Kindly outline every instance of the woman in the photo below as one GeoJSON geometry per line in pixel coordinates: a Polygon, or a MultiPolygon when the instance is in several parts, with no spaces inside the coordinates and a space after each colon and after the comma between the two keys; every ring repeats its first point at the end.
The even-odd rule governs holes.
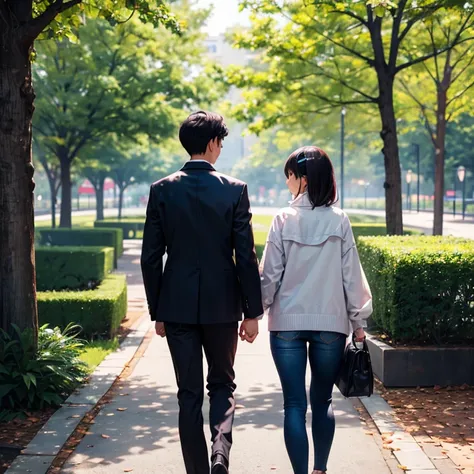
{"type": "Polygon", "coordinates": [[[269,325],[272,354],[280,377],[283,392],[285,417],[284,428],[286,446],[295,474],[308,474],[309,448],[306,427],[307,404],[305,375],[308,357],[311,369],[310,401],[312,409],[312,431],[315,457],[313,474],[325,474],[335,429],[335,423],[332,407],[332,391],[343,356],[347,336],[355,330],[356,341],[363,341],[365,321],[372,312],[371,293],[360,263],[349,219],[343,211],[333,206],[336,201],[336,187],[333,166],[327,154],[316,146],[298,148],[289,157],[285,166],[288,187],[294,198],[289,207],[281,210],[274,220],[268,237],[261,265],[263,305],[269,311],[269,325]]]}

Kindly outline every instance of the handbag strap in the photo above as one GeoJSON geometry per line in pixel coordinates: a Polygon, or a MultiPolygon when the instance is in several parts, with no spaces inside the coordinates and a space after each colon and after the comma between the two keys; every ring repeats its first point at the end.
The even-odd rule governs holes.
{"type": "MultiPolygon", "coordinates": [[[[363,344],[363,351],[368,353],[370,355],[369,350],[366,338],[366,336],[365,335],[363,341],[361,341],[363,344]]],[[[353,346],[357,348],[356,343],[355,336],[355,332],[353,332],[352,335],[352,342],[353,346]]]]}

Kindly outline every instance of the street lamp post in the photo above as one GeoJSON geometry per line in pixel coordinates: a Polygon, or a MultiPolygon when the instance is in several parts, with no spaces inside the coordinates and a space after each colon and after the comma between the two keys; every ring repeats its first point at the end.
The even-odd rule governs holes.
{"type": "Polygon", "coordinates": [[[411,212],[411,199],[410,190],[412,178],[412,170],[408,170],[406,175],[407,191],[407,210],[410,210],[411,212]]]}
{"type": "Polygon", "coordinates": [[[369,182],[365,182],[364,187],[364,195],[365,209],[367,209],[367,196],[368,188],[370,185],[370,183],[369,182]]]}
{"type": "Polygon", "coordinates": [[[416,157],[417,169],[417,211],[419,214],[420,208],[420,148],[419,144],[413,144],[414,149],[416,157]]]}
{"type": "Polygon", "coordinates": [[[457,170],[457,176],[459,180],[462,184],[462,218],[464,221],[465,215],[465,186],[466,168],[463,166],[459,166],[457,170]]]}
{"type": "Polygon", "coordinates": [[[456,191],[457,185],[457,171],[455,167],[454,169],[454,188],[453,207],[453,215],[455,218],[456,214],[456,191]]]}
{"type": "Polygon", "coordinates": [[[346,109],[344,106],[341,111],[341,166],[340,193],[341,209],[345,208],[344,207],[344,145],[345,125],[345,121],[346,109]]]}

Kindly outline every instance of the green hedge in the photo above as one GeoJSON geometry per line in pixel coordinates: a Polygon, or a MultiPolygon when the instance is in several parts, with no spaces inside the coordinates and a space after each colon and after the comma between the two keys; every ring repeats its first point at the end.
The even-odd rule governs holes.
{"type": "Polygon", "coordinates": [[[421,236],[401,237],[359,237],[358,242],[359,254],[373,294],[374,311],[372,319],[379,329],[388,334],[396,342],[414,342],[420,344],[474,342],[474,241],[465,239],[421,236]]]}
{"type": "Polygon", "coordinates": [[[114,264],[114,249],[110,247],[62,247],[47,246],[35,248],[36,260],[36,269],[37,289],[41,291],[71,289],[72,290],[85,289],[89,289],[91,285],[102,281],[108,274],[112,272],[114,264]]]}
{"type": "Polygon", "coordinates": [[[78,246],[113,247],[115,251],[114,254],[114,267],[117,268],[117,264],[118,258],[123,254],[123,233],[122,229],[114,228],[107,229],[93,228],[71,228],[73,229],[61,228],[56,229],[48,228],[40,228],[38,231],[40,238],[39,245],[66,246],[78,246]]]}
{"type": "Polygon", "coordinates": [[[137,219],[125,218],[122,220],[99,220],[94,222],[94,228],[121,228],[123,232],[123,239],[133,239],[142,237],[145,223],[145,219],[137,219]]]}
{"type": "Polygon", "coordinates": [[[111,274],[101,283],[97,289],[84,291],[38,292],[38,310],[39,320],[41,325],[48,323],[54,327],[65,328],[71,322],[78,324],[83,328],[82,337],[90,338],[101,337],[109,338],[115,334],[127,312],[127,288],[125,275],[111,274]]]}

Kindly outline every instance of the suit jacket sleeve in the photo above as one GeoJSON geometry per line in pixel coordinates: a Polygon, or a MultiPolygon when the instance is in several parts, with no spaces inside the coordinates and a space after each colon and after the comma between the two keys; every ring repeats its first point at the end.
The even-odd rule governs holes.
{"type": "Polygon", "coordinates": [[[159,212],[158,209],[158,198],[153,187],[151,187],[149,199],[146,214],[146,220],[144,228],[141,262],[142,273],[151,320],[159,321],[159,315],[157,314],[159,297],[162,283],[163,271],[163,258],[166,248],[166,244],[159,212]]]}
{"type": "Polygon", "coordinates": [[[233,230],[233,240],[235,252],[236,266],[240,284],[243,305],[243,309],[245,318],[256,318],[262,315],[263,311],[261,295],[261,289],[258,265],[254,243],[254,239],[251,221],[252,215],[250,211],[250,205],[248,195],[247,186],[244,185],[239,201],[234,213],[233,230]]]}

